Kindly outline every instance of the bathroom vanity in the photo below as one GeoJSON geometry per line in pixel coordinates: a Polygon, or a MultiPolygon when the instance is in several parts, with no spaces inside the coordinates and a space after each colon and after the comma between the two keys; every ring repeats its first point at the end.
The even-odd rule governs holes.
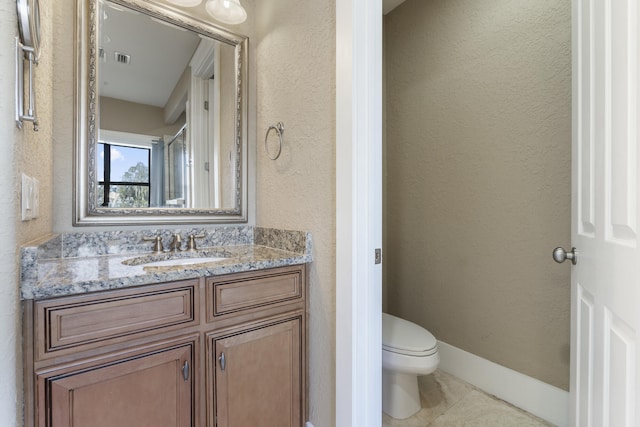
{"type": "Polygon", "coordinates": [[[312,260],[309,233],[242,226],[178,229],[186,224],[243,224],[249,220],[250,152],[250,124],[257,112],[249,104],[249,37],[220,27],[186,9],[147,0],[76,0],[75,4],[74,59],[74,226],[172,226],[171,230],[158,230],[67,233],[38,241],[21,250],[21,291],[23,314],[25,425],[43,427],[302,426],[306,420],[307,266],[312,260]],[[123,149],[143,159],[117,174],[114,166],[123,149]]]}
{"type": "Polygon", "coordinates": [[[190,252],[189,264],[184,264],[185,253],[176,253],[177,265],[171,265],[172,254],[117,253],[85,257],[37,258],[50,251],[51,241],[23,250],[23,285],[26,425],[59,427],[64,426],[277,426],[302,426],[306,418],[306,309],[307,263],[311,261],[309,236],[302,232],[296,236],[302,243],[295,252],[283,249],[276,239],[266,246],[267,235],[297,233],[238,227],[253,236],[255,242],[209,247],[203,253],[215,252],[226,257],[219,261],[191,262],[201,254],[190,252]],[[138,261],[155,257],[163,257],[168,264],[156,266],[138,261]],[[82,269],[95,276],[94,280],[83,279],[82,269]]]}

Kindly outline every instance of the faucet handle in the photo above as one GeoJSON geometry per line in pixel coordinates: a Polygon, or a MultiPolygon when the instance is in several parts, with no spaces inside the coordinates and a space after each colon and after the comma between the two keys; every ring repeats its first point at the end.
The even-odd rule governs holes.
{"type": "Polygon", "coordinates": [[[145,241],[152,241],[154,242],[153,249],[154,252],[163,252],[164,249],[161,236],[155,236],[153,237],[143,237],[144,242],[145,241]]]}
{"type": "Polygon", "coordinates": [[[204,238],[205,236],[204,234],[200,235],[196,235],[192,234],[188,236],[187,249],[192,251],[197,249],[195,238],[196,239],[204,238]]]}

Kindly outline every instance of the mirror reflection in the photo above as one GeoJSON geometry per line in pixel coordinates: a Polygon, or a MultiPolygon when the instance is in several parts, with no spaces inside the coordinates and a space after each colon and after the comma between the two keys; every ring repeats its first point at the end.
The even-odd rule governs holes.
{"type": "MultiPolygon", "coordinates": [[[[153,215],[177,216],[174,222],[180,222],[180,215],[202,215],[211,217],[209,222],[235,220],[246,220],[246,158],[245,140],[246,118],[243,81],[246,51],[246,38],[234,35],[156,4],[134,0],[97,0],[96,20],[88,25],[90,35],[93,27],[95,34],[95,60],[95,74],[88,68],[87,103],[95,102],[96,120],[92,124],[89,104],[88,123],[89,133],[95,126],[95,135],[87,134],[86,165],[80,159],[79,171],[86,167],[87,184],[77,186],[86,189],[87,217],[113,218],[123,215],[144,216],[147,223],[154,223],[153,215]],[[91,87],[96,88],[96,97],[92,96],[91,87]]],[[[117,217],[115,223],[130,222],[117,217]]],[[[90,9],[96,0],[88,0],[90,9]]]]}

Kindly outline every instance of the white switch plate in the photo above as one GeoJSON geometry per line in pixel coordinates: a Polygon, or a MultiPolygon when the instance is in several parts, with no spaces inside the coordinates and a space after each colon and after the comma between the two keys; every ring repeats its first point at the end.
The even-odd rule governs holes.
{"type": "Polygon", "coordinates": [[[32,203],[31,202],[32,210],[32,217],[33,219],[38,218],[39,214],[39,182],[34,176],[32,179],[32,191],[31,195],[32,203]]]}
{"type": "Polygon", "coordinates": [[[33,215],[32,204],[33,182],[30,177],[23,173],[21,183],[21,217],[22,221],[27,221],[32,219],[33,215]]]}

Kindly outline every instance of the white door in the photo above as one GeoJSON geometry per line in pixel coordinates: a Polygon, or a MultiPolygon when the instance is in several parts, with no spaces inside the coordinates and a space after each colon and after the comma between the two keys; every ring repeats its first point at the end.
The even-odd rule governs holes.
{"type": "Polygon", "coordinates": [[[572,297],[571,416],[573,426],[616,427],[640,425],[640,390],[638,349],[640,322],[640,254],[638,194],[640,188],[638,146],[638,37],[639,9],[636,0],[573,0],[573,106],[572,239],[577,251],[577,265],[572,268],[572,297]]]}

